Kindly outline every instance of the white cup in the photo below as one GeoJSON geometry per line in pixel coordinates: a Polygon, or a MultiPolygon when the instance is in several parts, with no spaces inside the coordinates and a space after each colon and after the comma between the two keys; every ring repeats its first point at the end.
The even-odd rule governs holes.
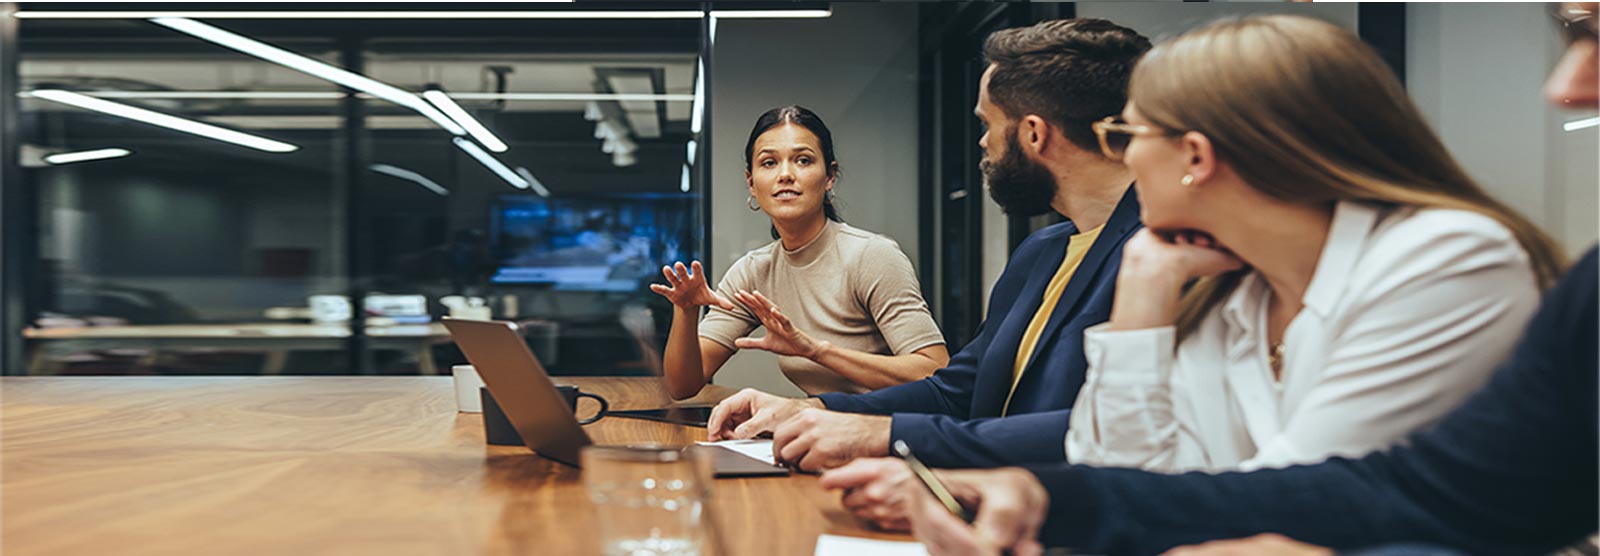
{"type": "Polygon", "coordinates": [[[477,413],[482,413],[480,390],[484,385],[473,365],[454,365],[452,369],[453,382],[455,390],[458,412],[477,413]]]}
{"type": "Polygon", "coordinates": [[[491,312],[491,308],[487,306],[461,306],[451,308],[450,315],[453,318],[473,320],[490,320],[492,317],[491,312]]]}

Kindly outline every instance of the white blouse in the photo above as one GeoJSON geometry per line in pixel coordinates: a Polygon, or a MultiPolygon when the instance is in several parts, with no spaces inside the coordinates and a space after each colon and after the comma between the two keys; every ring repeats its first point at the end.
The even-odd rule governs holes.
{"type": "Polygon", "coordinates": [[[1435,422],[1483,384],[1495,366],[1508,356],[1540,298],[1529,259],[1511,233],[1488,217],[1465,211],[1433,209],[1386,209],[1347,201],[1338,205],[1302,309],[1285,330],[1281,383],[1274,381],[1267,357],[1266,314],[1271,287],[1256,273],[1251,273],[1176,347],[1173,326],[1112,332],[1105,323],[1085,331],[1088,373],[1071,415],[1065,450],[1070,462],[1171,472],[1241,470],[1320,461],[1332,456],[1358,456],[1402,440],[1406,434],[1435,422]]]}

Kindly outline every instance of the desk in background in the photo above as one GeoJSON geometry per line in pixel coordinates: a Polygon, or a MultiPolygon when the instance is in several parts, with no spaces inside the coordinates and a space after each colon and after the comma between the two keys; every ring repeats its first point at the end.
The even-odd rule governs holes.
{"type": "MultiPolygon", "coordinates": [[[[523,554],[598,555],[594,515],[576,469],[539,458],[523,447],[485,446],[480,415],[456,413],[451,380],[441,377],[391,377],[63,378],[19,377],[1,379],[0,505],[5,509],[0,550],[9,556],[44,554],[523,554]]],[[[814,475],[720,480],[715,483],[713,507],[730,552],[739,555],[811,555],[819,533],[907,539],[866,530],[838,505],[837,494],[821,490],[814,475]]],[[[599,444],[686,443],[704,439],[704,429],[609,417],[586,428],[599,444]]],[[[657,378],[574,378],[556,380],[606,397],[617,410],[658,407],[668,401],[657,378]]],[[[696,402],[713,402],[732,390],[714,387],[696,402]]]]}
{"type": "MultiPolygon", "coordinates": [[[[292,350],[343,350],[351,333],[348,324],[302,324],[268,323],[255,324],[134,325],[60,328],[26,328],[23,333],[31,351],[29,371],[37,375],[53,375],[59,372],[61,358],[67,354],[98,350],[127,349],[149,350],[144,363],[151,366],[165,353],[186,349],[216,349],[266,352],[261,374],[273,375],[281,374],[292,350]]],[[[433,346],[450,342],[449,333],[441,323],[366,327],[369,349],[407,351],[415,354],[420,374],[435,375],[440,373],[433,354],[433,346]]],[[[555,323],[541,320],[518,321],[539,339],[541,357],[554,362],[555,323]]]]}

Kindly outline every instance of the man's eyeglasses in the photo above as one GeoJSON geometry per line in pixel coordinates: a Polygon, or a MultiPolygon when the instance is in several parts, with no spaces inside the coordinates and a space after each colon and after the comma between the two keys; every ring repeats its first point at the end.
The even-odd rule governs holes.
{"type": "Polygon", "coordinates": [[[1151,126],[1127,123],[1116,116],[1111,116],[1090,124],[1098,139],[1103,155],[1112,161],[1121,161],[1132,138],[1138,135],[1150,135],[1173,136],[1172,132],[1151,126]]]}

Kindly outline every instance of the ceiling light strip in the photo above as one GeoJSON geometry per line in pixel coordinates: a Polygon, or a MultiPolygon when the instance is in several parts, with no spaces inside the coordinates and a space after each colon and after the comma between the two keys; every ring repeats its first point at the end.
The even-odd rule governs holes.
{"type": "Polygon", "coordinates": [[[528,189],[532,184],[513,171],[476,144],[460,137],[455,137],[453,141],[457,147],[466,152],[500,177],[515,187],[522,189],[528,189]]]}
{"type": "MultiPolygon", "coordinates": [[[[255,100],[341,100],[346,94],[339,92],[248,91],[146,91],[102,90],[98,91],[78,91],[85,95],[100,98],[137,99],[255,100]]],[[[551,101],[600,101],[605,100],[632,101],[693,102],[693,94],[629,94],[607,93],[480,93],[458,92],[449,94],[452,98],[464,100],[551,101]]],[[[18,98],[31,98],[31,92],[18,92],[18,98]]],[[[377,98],[372,95],[357,93],[360,98],[377,98]]]]}
{"type": "Polygon", "coordinates": [[[423,97],[465,129],[467,133],[489,150],[495,152],[505,152],[509,147],[474,117],[463,109],[447,94],[443,91],[434,89],[424,92],[423,97]]]}
{"type": "Polygon", "coordinates": [[[192,120],[169,115],[125,104],[117,103],[63,90],[46,89],[33,91],[34,97],[91,110],[235,144],[270,152],[284,153],[298,150],[298,146],[223,128],[192,120]]]}
{"type": "Polygon", "coordinates": [[[1593,127],[1600,126],[1600,116],[1570,121],[1563,124],[1563,130],[1569,132],[1593,127]]]}
{"type": "Polygon", "coordinates": [[[450,192],[446,188],[421,174],[413,171],[386,164],[372,164],[368,168],[375,172],[415,183],[441,196],[448,196],[450,192]]]}
{"type": "Polygon", "coordinates": [[[528,182],[534,192],[542,197],[548,198],[551,195],[548,189],[524,167],[518,166],[515,170],[517,174],[528,182]]]}
{"type": "MultiPolygon", "coordinates": [[[[24,10],[12,14],[17,19],[140,19],[163,18],[222,19],[455,19],[475,20],[496,19],[700,19],[704,14],[700,10],[620,10],[600,11],[596,10],[504,11],[216,11],[194,10],[170,11],[108,10],[24,10]]],[[[735,19],[798,19],[831,17],[831,9],[808,10],[713,10],[712,17],[735,19]]]]}
{"type": "Polygon", "coordinates": [[[106,148],[92,150],[58,153],[44,156],[43,160],[47,163],[57,165],[124,157],[132,154],[131,150],[120,148],[106,148]]]}
{"type": "Polygon", "coordinates": [[[393,103],[413,109],[455,135],[465,134],[464,129],[431,105],[416,95],[393,86],[286,50],[191,19],[163,17],[150,20],[152,22],[192,36],[309,74],[350,88],[368,93],[393,103]]]}

